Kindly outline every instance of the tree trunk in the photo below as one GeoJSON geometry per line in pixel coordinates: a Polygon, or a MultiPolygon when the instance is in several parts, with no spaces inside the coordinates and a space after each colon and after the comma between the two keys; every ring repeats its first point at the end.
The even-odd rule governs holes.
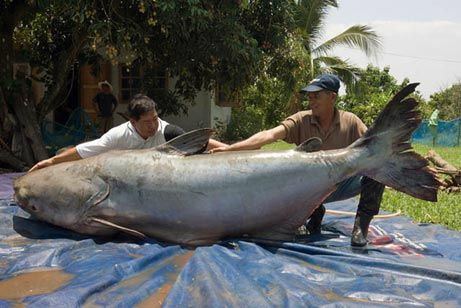
{"type": "Polygon", "coordinates": [[[434,163],[437,167],[451,171],[458,171],[457,168],[456,168],[443,159],[440,155],[433,150],[431,150],[428,152],[427,159],[434,163]]]}
{"type": "Polygon", "coordinates": [[[432,150],[430,150],[427,155],[427,159],[434,163],[438,167],[437,171],[441,173],[447,174],[451,176],[454,183],[458,184],[456,185],[461,185],[461,171],[443,159],[439,154],[432,150]]]}
{"type": "MultiPolygon", "coordinates": [[[[28,164],[32,164],[36,160],[41,160],[47,158],[48,156],[43,143],[35,113],[35,108],[30,108],[27,103],[24,86],[18,93],[16,86],[21,80],[14,80],[13,71],[13,64],[15,60],[15,51],[13,39],[14,29],[20,22],[24,15],[32,9],[25,0],[19,0],[10,4],[7,8],[8,13],[2,12],[4,18],[0,22],[0,115],[2,132],[0,136],[9,136],[13,135],[13,139],[19,139],[24,157],[28,164]],[[6,132],[6,128],[15,132],[6,132]],[[14,124],[9,126],[6,124],[14,124]]],[[[0,161],[7,163],[18,170],[22,170],[26,164],[16,157],[12,151],[4,144],[1,151],[0,161]]]]}
{"type": "Polygon", "coordinates": [[[13,128],[13,124],[10,119],[11,115],[9,114],[5,98],[3,94],[3,91],[1,85],[0,88],[0,137],[2,140],[6,140],[8,141],[12,135],[13,128]]]}
{"type": "Polygon", "coordinates": [[[8,98],[7,88],[10,80],[12,79],[13,73],[13,39],[12,40],[13,30],[6,26],[0,30],[0,125],[0,129],[4,129],[6,119],[8,112],[7,100],[8,98]]]}
{"type": "Polygon", "coordinates": [[[27,171],[29,167],[21,160],[19,159],[13,154],[9,151],[2,148],[0,148],[0,164],[5,164],[11,167],[13,170],[18,171],[27,171]]]}
{"type": "MultiPolygon", "coordinates": [[[[17,118],[23,141],[24,146],[26,151],[29,145],[31,149],[35,160],[35,161],[39,161],[45,159],[49,157],[45,147],[36,115],[36,109],[33,102],[27,98],[25,85],[23,83],[22,91],[21,95],[17,95],[16,100],[13,106],[14,113],[17,118]]],[[[30,162],[27,160],[29,164],[30,162]]]]}
{"type": "MultiPolygon", "coordinates": [[[[0,86],[0,104],[2,120],[0,127],[1,131],[0,136],[2,139],[9,140],[12,135],[12,140],[16,139],[17,143],[15,144],[20,144],[20,156],[25,160],[26,164],[31,165],[36,161],[48,158],[48,154],[45,148],[37,120],[34,105],[25,96],[17,93],[10,93],[9,97],[14,97],[14,103],[10,104],[10,108],[14,115],[8,113],[8,105],[3,94],[2,88],[0,86]]],[[[13,150],[13,144],[11,148],[13,150]]]]}
{"type": "Polygon", "coordinates": [[[75,33],[73,39],[74,43],[67,52],[62,54],[56,61],[56,65],[51,73],[55,82],[53,86],[47,90],[46,94],[39,106],[38,113],[39,122],[43,120],[49,112],[53,111],[64,103],[66,98],[64,94],[68,91],[65,86],[68,80],[68,76],[70,71],[75,64],[77,57],[83,46],[87,37],[86,31],[82,30],[75,33]]]}
{"type": "Polygon", "coordinates": [[[27,142],[27,139],[25,135],[23,130],[21,130],[19,126],[17,126],[12,139],[11,150],[16,156],[21,158],[27,165],[31,166],[34,164],[35,160],[32,150],[27,142]]]}

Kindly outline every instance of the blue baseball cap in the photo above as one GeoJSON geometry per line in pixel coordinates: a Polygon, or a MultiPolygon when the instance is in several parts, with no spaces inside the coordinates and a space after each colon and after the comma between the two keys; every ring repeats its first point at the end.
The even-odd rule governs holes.
{"type": "Polygon", "coordinates": [[[323,90],[328,90],[337,93],[340,87],[340,82],[339,78],[335,75],[331,74],[322,74],[317,77],[311,81],[308,85],[300,90],[300,92],[317,92],[323,90]]]}

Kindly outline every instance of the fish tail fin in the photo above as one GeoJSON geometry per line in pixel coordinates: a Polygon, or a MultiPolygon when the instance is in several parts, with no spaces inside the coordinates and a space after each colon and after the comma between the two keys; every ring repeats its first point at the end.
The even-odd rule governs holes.
{"type": "Polygon", "coordinates": [[[419,83],[411,83],[397,93],[381,112],[372,126],[365,135],[350,146],[352,148],[366,147],[369,155],[365,164],[365,169],[361,173],[397,190],[417,198],[429,201],[437,201],[437,191],[440,184],[434,172],[428,168],[428,161],[413,151],[410,142],[411,135],[421,122],[421,114],[418,108],[418,102],[413,98],[406,97],[413,92],[419,83]]]}

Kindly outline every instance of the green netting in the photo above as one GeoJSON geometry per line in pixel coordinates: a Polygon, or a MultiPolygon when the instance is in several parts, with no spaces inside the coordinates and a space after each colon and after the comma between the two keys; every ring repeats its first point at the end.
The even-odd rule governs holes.
{"type": "Polygon", "coordinates": [[[56,122],[46,120],[42,123],[41,130],[44,142],[51,156],[54,155],[56,151],[61,148],[78,144],[85,141],[96,139],[101,136],[99,130],[90,117],[82,108],[76,108],[71,114],[65,125],[60,124],[56,122]]]}
{"type": "Polygon", "coordinates": [[[424,144],[431,146],[448,146],[448,147],[461,145],[461,118],[450,121],[443,121],[439,120],[436,126],[430,125],[428,121],[424,120],[418,128],[413,134],[412,139],[413,142],[424,144]]]}

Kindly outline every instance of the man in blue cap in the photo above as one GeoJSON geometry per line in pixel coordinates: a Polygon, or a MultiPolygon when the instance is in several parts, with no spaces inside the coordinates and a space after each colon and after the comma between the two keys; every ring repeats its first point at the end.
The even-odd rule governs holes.
{"type": "MultiPolygon", "coordinates": [[[[338,110],[335,106],[340,86],[340,79],[334,74],[322,74],[313,80],[299,92],[307,96],[311,110],[302,111],[288,117],[277,127],[257,133],[245,140],[231,145],[215,148],[211,152],[246,150],[259,149],[264,145],[280,140],[298,145],[312,137],[319,137],[322,141],[321,150],[332,150],[346,147],[362,136],[366,132],[367,128],[357,116],[349,112],[338,110]]],[[[366,177],[357,176],[346,180],[338,185],[338,189],[326,199],[324,203],[347,199],[360,193],[360,199],[352,233],[351,244],[355,246],[364,246],[367,242],[368,227],[374,215],[378,213],[384,189],[384,185],[366,177]]],[[[325,213],[325,208],[322,203],[314,212],[306,226],[310,234],[316,234],[320,233],[322,219],[325,213]]]]}

